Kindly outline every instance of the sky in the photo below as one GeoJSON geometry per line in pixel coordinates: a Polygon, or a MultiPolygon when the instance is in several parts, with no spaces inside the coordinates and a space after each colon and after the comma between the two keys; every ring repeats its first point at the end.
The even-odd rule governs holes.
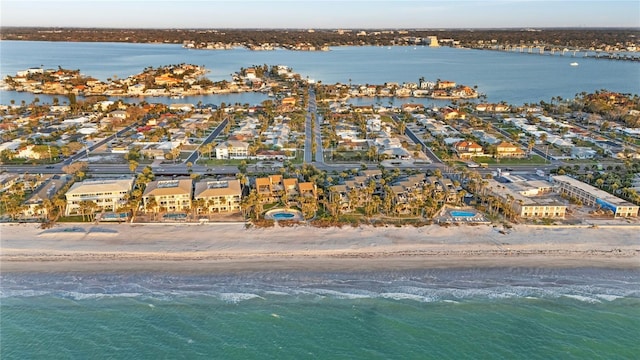
{"type": "Polygon", "coordinates": [[[375,28],[439,29],[444,28],[532,28],[555,27],[640,27],[640,0],[551,0],[450,0],[446,1],[420,0],[407,1],[403,0],[258,0],[251,1],[235,0],[72,0],[0,0],[0,26],[80,27],[131,28],[292,28],[298,29],[375,28]]]}

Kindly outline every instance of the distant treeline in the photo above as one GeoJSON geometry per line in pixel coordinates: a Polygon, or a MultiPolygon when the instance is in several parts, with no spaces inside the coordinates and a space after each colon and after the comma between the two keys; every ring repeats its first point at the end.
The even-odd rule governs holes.
{"type": "Polygon", "coordinates": [[[449,29],[429,30],[393,29],[333,30],[323,29],[313,30],[291,29],[122,29],[88,28],[54,28],[0,27],[0,40],[87,42],[171,43],[182,43],[186,41],[200,43],[261,44],[265,43],[285,45],[292,45],[304,43],[316,46],[365,45],[403,45],[414,44],[416,39],[437,36],[440,40],[451,39],[466,47],[478,47],[480,41],[508,45],[552,44],[559,47],[602,48],[609,46],[622,47],[637,44],[640,34],[640,29],[597,29],[487,29],[449,29]]]}

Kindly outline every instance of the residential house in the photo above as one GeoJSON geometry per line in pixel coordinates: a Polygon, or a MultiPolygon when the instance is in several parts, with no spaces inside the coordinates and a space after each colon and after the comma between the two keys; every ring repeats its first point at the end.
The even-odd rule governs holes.
{"type": "Polygon", "coordinates": [[[511,143],[504,141],[496,145],[496,158],[506,158],[508,157],[515,158],[525,157],[525,153],[520,147],[511,143]]]}
{"type": "Polygon", "coordinates": [[[571,157],[575,159],[592,159],[596,157],[597,155],[597,151],[589,147],[573,147],[571,150],[571,157]]]}
{"type": "Polygon", "coordinates": [[[296,102],[296,98],[294,97],[286,97],[281,100],[280,109],[282,111],[291,111],[295,110],[296,102]]]}
{"type": "Polygon", "coordinates": [[[423,104],[415,103],[406,103],[402,105],[402,110],[405,112],[409,112],[422,111],[424,110],[424,106],[423,104]]]}
{"type": "Polygon", "coordinates": [[[249,144],[245,142],[241,141],[231,140],[227,140],[217,145],[215,149],[217,159],[246,159],[249,154],[249,144]]]}
{"type": "Polygon", "coordinates": [[[122,120],[126,120],[128,117],[128,115],[126,111],[122,110],[115,110],[108,113],[108,117],[117,118],[122,120]]]}
{"type": "Polygon", "coordinates": [[[454,144],[453,146],[458,156],[462,159],[467,159],[479,156],[484,156],[484,150],[482,146],[472,141],[461,141],[454,144]]]}

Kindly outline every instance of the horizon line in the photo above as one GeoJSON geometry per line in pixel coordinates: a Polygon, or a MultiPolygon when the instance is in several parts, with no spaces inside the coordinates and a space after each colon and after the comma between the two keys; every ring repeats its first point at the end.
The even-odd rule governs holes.
{"type": "Polygon", "coordinates": [[[534,26],[512,27],[444,27],[428,28],[406,27],[303,27],[246,27],[248,28],[240,27],[119,27],[97,26],[93,27],[79,26],[50,26],[28,25],[1,25],[0,29],[11,28],[38,29],[88,29],[111,30],[262,30],[362,30],[408,30],[421,31],[425,30],[432,31],[461,30],[559,30],[593,30],[604,29],[633,30],[640,31],[640,26],[635,27],[623,26],[545,26],[536,27],[534,26]]]}

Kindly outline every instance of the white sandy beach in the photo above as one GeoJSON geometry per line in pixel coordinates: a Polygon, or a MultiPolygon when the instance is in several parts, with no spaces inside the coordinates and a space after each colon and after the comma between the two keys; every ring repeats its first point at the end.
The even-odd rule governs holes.
{"type": "Polygon", "coordinates": [[[480,226],[368,227],[317,228],[305,226],[244,229],[244,224],[171,225],[111,224],[58,224],[54,228],[43,230],[36,224],[1,224],[0,229],[0,270],[4,272],[43,271],[153,271],[226,272],[268,270],[344,271],[393,270],[444,267],[599,267],[640,268],[640,252],[639,227],[630,226],[584,227],[551,227],[518,225],[502,234],[502,228],[485,225],[480,226]]]}

